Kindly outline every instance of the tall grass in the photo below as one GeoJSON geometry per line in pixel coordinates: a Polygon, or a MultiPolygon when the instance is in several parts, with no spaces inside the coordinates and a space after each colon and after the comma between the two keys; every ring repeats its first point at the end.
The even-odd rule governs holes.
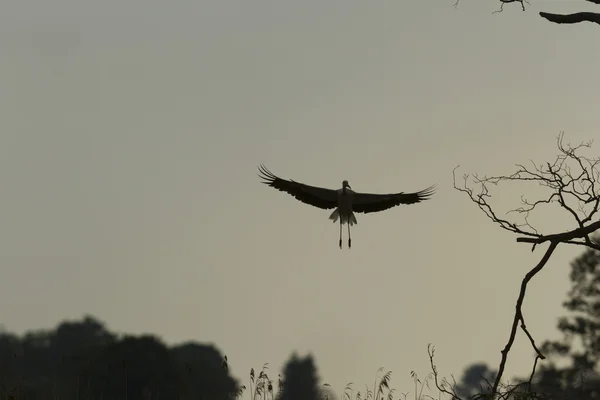
{"type": "MultiPolygon", "coordinates": [[[[415,371],[411,371],[410,375],[414,383],[414,393],[407,392],[396,395],[396,389],[391,386],[391,381],[392,371],[387,371],[383,374],[384,368],[380,367],[377,371],[372,387],[366,384],[364,385],[364,389],[356,390],[353,388],[354,382],[349,383],[340,391],[341,395],[335,395],[340,400],[409,400],[414,398],[414,400],[441,400],[441,392],[438,391],[437,398],[427,394],[423,394],[424,389],[432,389],[429,384],[433,377],[433,373],[429,373],[422,381],[415,371]]],[[[246,394],[250,400],[275,400],[281,398],[283,387],[283,381],[280,373],[276,383],[270,378],[267,372],[269,363],[265,363],[257,376],[254,368],[250,368],[249,381],[249,387],[242,385],[238,386],[237,395],[237,399],[243,399],[246,394]]],[[[332,394],[331,385],[324,383],[321,388],[321,400],[336,400],[330,397],[332,394]]]]}

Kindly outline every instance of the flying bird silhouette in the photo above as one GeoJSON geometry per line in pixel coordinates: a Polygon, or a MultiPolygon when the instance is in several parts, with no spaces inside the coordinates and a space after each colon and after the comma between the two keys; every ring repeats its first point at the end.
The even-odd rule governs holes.
{"type": "Polygon", "coordinates": [[[375,194],[354,192],[346,179],[342,183],[342,188],[336,190],[317,187],[290,180],[286,180],[278,177],[261,164],[259,168],[259,176],[264,183],[280,191],[286,192],[302,202],[323,209],[335,209],[329,217],[334,223],[339,219],[340,225],[339,247],[342,248],[342,224],[348,224],[348,248],[351,248],[351,240],[350,227],[357,223],[354,213],[369,213],[383,211],[402,204],[414,204],[428,199],[435,192],[435,184],[419,192],[411,193],[375,194]]]}

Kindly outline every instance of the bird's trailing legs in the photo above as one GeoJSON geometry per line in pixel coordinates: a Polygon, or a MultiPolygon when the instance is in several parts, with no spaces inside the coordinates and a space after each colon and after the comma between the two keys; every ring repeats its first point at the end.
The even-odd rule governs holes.
{"type": "MultiPolygon", "coordinates": [[[[342,230],[343,232],[342,223],[340,219],[340,227],[339,246],[341,250],[342,248],[342,230]]],[[[351,248],[351,238],[350,229],[350,225],[348,222],[348,248],[351,248]]]]}
{"type": "Polygon", "coordinates": [[[351,248],[351,241],[350,226],[350,222],[348,222],[348,248],[351,248]]]}

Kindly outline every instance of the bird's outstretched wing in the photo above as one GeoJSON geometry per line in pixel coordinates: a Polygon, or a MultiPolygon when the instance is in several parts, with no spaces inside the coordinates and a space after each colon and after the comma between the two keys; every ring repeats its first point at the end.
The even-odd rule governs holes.
{"type": "Polygon", "coordinates": [[[290,180],[281,179],[269,171],[262,163],[259,168],[259,177],[264,180],[264,183],[280,191],[286,192],[302,202],[322,209],[329,209],[337,207],[337,191],[329,189],[312,186],[290,180]]]}
{"type": "Polygon", "coordinates": [[[352,208],[354,212],[367,213],[382,211],[402,204],[414,204],[428,199],[435,192],[435,185],[421,191],[413,193],[380,194],[360,193],[355,193],[353,197],[353,204],[352,208]]]}

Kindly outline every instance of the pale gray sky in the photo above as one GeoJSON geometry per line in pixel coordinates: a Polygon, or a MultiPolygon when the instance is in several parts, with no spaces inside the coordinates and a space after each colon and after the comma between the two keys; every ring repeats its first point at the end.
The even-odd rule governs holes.
{"type": "MultiPolygon", "coordinates": [[[[508,334],[521,277],[542,256],[489,222],[465,196],[452,189],[452,168],[461,163],[460,172],[510,173],[515,163],[554,158],[556,135],[563,129],[569,142],[587,140],[597,136],[597,86],[593,80],[600,68],[599,29],[591,24],[564,26],[551,24],[537,16],[537,11],[573,11],[566,1],[536,2],[524,13],[516,6],[496,15],[497,2],[462,1],[457,10],[451,1],[267,1],[140,1],[36,0],[6,4],[0,14],[0,121],[0,183],[3,195],[0,204],[0,314],[5,328],[15,331],[54,326],[61,320],[91,313],[118,332],[155,333],[171,344],[189,339],[214,343],[228,355],[234,376],[247,380],[248,370],[268,362],[275,373],[293,351],[314,353],[321,376],[338,391],[349,381],[370,384],[379,366],[393,370],[393,385],[400,393],[413,390],[409,372],[429,373],[426,344],[435,343],[440,374],[459,376],[466,365],[482,360],[496,366],[508,334]],[[359,214],[351,251],[338,249],[338,226],[327,219],[330,212],[312,208],[259,183],[255,168],[262,161],[280,177],[336,188],[347,178],[355,191],[415,191],[437,183],[439,189],[431,201],[378,214],[359,214]]],[[[524,309],[529,328],[539,341],[556,336],[555,326],[568,285],[569,263],[582,249],[560,248],[544,271],[532,282],[524,309]]],[[[507,377],[528,372],[532,359],[528,342],[520,332],[506,371],[507,377]]],[[[516,206],[521,192],[515,190],[502,196],[516,206]]],[[[549,216],[554,228],[568,228],[549,216]]]]}

